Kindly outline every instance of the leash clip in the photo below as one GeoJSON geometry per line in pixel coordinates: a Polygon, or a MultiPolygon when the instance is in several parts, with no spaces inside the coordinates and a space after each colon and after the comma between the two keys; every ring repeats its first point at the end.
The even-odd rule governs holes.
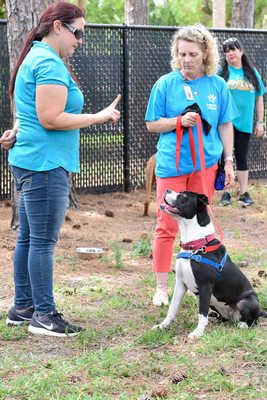
{"type": "Polygon", "coordinates": [[[202,250],[200,249],[192,250],[190,249],[191,254],[190,258],[194,255],[198,253],[198,252],[202,250]]]}

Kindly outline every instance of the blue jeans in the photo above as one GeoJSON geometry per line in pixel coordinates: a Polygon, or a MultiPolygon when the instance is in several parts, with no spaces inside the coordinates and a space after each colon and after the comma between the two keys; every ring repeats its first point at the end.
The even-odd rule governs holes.
{"type": "Polygon", "coordinates": [[[55,306],[53,292],[53,259],[55,246],[58,240],[59,232],[62,225],[68,204],[68,195],[69,191],[68,180],[68,173],[61,167],[47,171],[38,172],[11,166],[11,171],[16,183],[17,188],[19,192],[19,226],[18,237],[14,254],[14,270],[15,298],[14,303],[15,307],[19,309],[34,305],[36,311],[42,315],[55,310],[55,306]]]}

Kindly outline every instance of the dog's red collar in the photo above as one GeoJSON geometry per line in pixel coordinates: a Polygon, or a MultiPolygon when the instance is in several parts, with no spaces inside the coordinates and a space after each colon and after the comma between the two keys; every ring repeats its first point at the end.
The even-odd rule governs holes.
{"type": "Polygon", "coordinates": [[[212,246],[206,246],[208,243],[216,238],[214,233],[211,234],[203,238],[186,243],[184,243],[180,242],[180,247],[185,250],[197,251],[201,251],[204,253],[211,252],[216,250],[220,247],[220,243],[217,244],[212,246]]]}

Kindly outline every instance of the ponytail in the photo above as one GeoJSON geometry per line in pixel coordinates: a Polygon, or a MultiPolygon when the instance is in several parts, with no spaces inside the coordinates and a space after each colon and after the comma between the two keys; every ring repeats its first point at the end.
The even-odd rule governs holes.
{"type": "Polygon", "coordinates": [[[17,61],[11,76],[9,94],[11,99],[13,99],[15,82],[18,70],[23,61],[30,50],[32,46],[33,40],[37,40],[41,41],[42,38],[37,33],[38,28],[36,27],[31,30],[31,31],[27,37],[26,40],[19,57],[17,61]]]}
{"type": "MultiPolygon", "coordinates": [[[[13,99],[14,93],[15,82],[18,70],[26,56],[30,50],[32,46],[33,41],[40,41],[46,36],[47,36],[53,27],[53,23],[55,20],[59,20],[63,22],[71,24],[76,18],[85,17],[85,13],[83,9],[71,3],[67,3],[64,1],[60,1],[50,5],[44,12],[41,17],[39,23],[37,27],[32,29],[28,36],[12,73],[10,84],[10,88],[9,92],[11,99],[13,99]]],[[[66,63],[68,70],[70,67],[66,63]]],[[[73,77],[74,77],[73,73],[70,71],[73,77]]]]}

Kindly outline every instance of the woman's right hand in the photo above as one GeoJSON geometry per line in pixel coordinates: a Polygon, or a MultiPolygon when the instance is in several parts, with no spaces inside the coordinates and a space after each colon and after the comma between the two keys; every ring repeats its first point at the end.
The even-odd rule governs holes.
{"type": "Polygon", "coordinates": [[[192,127],[196,124],[197,120],[197,117],[199,114],[195,112],[187,112],[186,114],[182,116],[181,121],[182,126],[187,127],[192,127]]]}
{"type": "Polygon", "coordinates": [[[17,132],[13,129],[11,130],[6,130],[3,134],[0,139],[0,143],[4,149],[8,150],[13,147],[13,146],[16,141],[16,134],[17,132]]]}
{"type": "Polygon", "coordinates": [[[116,107],[121,98],[121,97],[120,93],[113,102],[106,108],[95,114],[95,115],[97,119],[97,124],[100,124],[108,122],[112,123],[116,123],[120,117],[120,111],[117,110],[116,107]]]}

